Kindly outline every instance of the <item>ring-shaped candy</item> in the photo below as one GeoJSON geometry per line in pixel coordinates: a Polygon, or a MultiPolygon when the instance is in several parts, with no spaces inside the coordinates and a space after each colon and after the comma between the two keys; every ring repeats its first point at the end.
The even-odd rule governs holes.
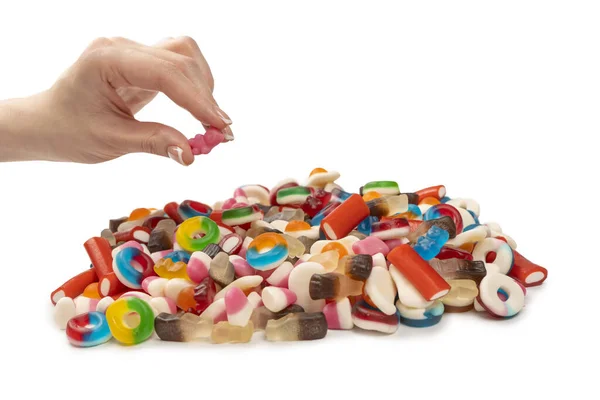
{"type": "Polygon", "coordinates": [[[454,207],[450,205],[446,204],[438,204],[430,207],[423,215],[423,219],[424,221],[436,219],[446,216],[451,217],[454,222],[456,227],[456,232],[458,236],[463,230],[463,220],[461,215],[459,211],[454,207]]]}
{"type": "Polygon", "coordinates": [[[499,267],[499,272],[503,274],[508,274],[512,269],[514,262],[514,255],[512,249],[509,244],[499,239],[493,238],[487,238],[477,243],[473,250],[473,258],[475,261],[492,262],[499,267]],[[494,260],[487,261],[489,252],[495,252],[496,256],[494,260]]]}
{"type": "Polygon", "coordinates": [[[482,280],[479,287],[479,295],[477,298],[478,303],[487,311],[494,316],[508,318],[517,314],[524,307],[525,297],[523,289],[516,281],[509,277],[499,273],[486,275],[482,280]],[[500,298],[499,293],[502,293],[504,300],[500,298]]]}
{"type": "Polygon", "coordinates": [[[68,321],[66,329],[67,338],[71,344],[77,347],[90,347],[102,344],[108,341],[112,336],[106,317],[103,313],[94,311],[79,315],[72,318],[68,321]]]}
{"type": "Polygon", "coordinates": [[[153,272],[154,262],[151,257],[144,252],[134,247],[126,247],[117,253],[117,254],[113,261],[113,271],[121,283],[130,288],[137,289],[141,289],[141,283],[145,278],[154,274],[153,272]],[[141,271],[135,267],[141,267],[141,271]]]}
{"type": "Polygon", "coordinates": [[[208,217],[212,212],[212,208],[205,204],[195,201],[189,200],[185,200],[179,205],[178,210],[179,215],[185,220],[193,217],[200,216],[204,216],[208,217]]]}
{"type": "Polygon", "coordinates": [[[400,322],[405,325],[419,328],[432,326],[440,322],[445,309],[444,304],[440,301],[435,301],[433,304],[426,308],[416,308],[408,307],[397,301],[396,304],[397,309],[400,316],[400,322]]]}
{"type": "Polygon", "coordinates": [[[150,305],[145,301],[136,297],[125,297],[117,300],[108,307],[106,311],[106,317],[110,331],[115,339],[124,344],[130,345],[140,343],[150,338],[154,330],[154,313],[150,305]],[[135,327],[129,326],[125,318],[133,313],[139,314],[139,324],[135,327]]]}
{"type": "Polygon", "coordinates": [[[250,244],[246,254],[246,258],[249,265],[258,270],[270,270],[275,268],[282,264],[287,258],[289,254],[287,240],[281,235],[276,233],[268,232],[257,236],[250,244]]]}
{"type": "Polygon", "coordinates": [[[212,243],[218,243],[220,232],[218,225],[208,217],[198,216],[186,220],[177,228],[176,237],[177,243],[185,250],[191,253],[197,251],[201,251],[208,245],[212,243]],[[195,237],[199,234],[203,234],[204,236],[197,238],[195,237]]]}
{"type": "Polygon", "coordinates": [[[398,183],[394,181],[374,181],[368,183],[363,186],[362,191],[362,195],[366,194],[370,192],[376,191],[382,195],[396,195],[400,194],[400,191],[398,183]]]}

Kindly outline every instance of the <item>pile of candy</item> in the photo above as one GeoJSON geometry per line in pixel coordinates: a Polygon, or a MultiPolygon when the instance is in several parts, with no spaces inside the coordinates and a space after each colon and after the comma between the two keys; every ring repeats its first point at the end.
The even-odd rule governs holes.
{"type": "Polygon", "coordinates": [[[136,209],[127,217],[111,220],[109,229],[83,243],[91,261],[91,268],[70,279],[50,295],[55,308],[55,320],[74,346],[87,347],[104,343],[113,338],[124,344],[139,344],[156,334],[162,341],[210,340],[214,343],[249,343],[255,331],[262,331],[268,341],[314,340],[325,337],[328,329],[347,330],[357,328],[392,334],[402,324],[412,327],[427,327],[439,323],[444,312],[476,311],[498,318],[513,318],[524,306],[527,287],[541,284],[547,278],[547,270],[527,260],[516,251],[516,244],[496,223],[480,224],[478,203],[469,199],[447,198],[445,186],[430,187],[413,193],[401,193],[398,184],[392,181],[369,182],[360,188],[359,194],[345,192],[336,182],[340,174],[319,168],[312,171],[304,187],[292,179],[282,181],[271,190],[259,185],[241,186],[229,199],[210,206],[194,201],[172,202],[159,209],[136,209]]]}

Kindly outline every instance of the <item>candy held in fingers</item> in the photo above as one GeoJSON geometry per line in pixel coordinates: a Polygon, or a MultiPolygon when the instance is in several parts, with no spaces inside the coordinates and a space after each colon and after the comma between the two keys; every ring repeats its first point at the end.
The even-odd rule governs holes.
{"type": "Polygon", "coordinates": [[[521,282],[526,287],[541,285],[546,279],[548,273],[546,269],[530,261],[515,250],[513,250],[514,260],[513,266],[508,275],[521,282]]]}
{"type": "Polygon", "coordinates": [[[274,320],[269,320],[265,329],[265,336],[268,341],[296,341],[317,340],[325,337],[328,329],[325,315],[321,312],[315,312],[313,313],[295,313],[289,314],[280,319],[274,320]]]}
{"type": "Polygon", "coordinates": [[[107,319],[104,314],[97,312],[90,312],[73,317],[69,320],[66,327],[67,338],[72,345],[78,347],[90,347],[99,345],[104,343],[111,339],[112,335],[107,322],[107,319]]]}
{"type": "Polygon", "coordinates": [[[194,155],[202,155],[209,154],[218,144],[223,143],[230,140],[234,140],[232,136],[227,137],[224,133],[213,127],[209,127],[204,134],[198,134],[192,138],[187,140],[190,146],[194,155]]]}
{"type": "Polygon", "coordinates": [[[438,300],[426,308],[412,308],[406,306],[399,301],[396,304],[400,317],[400,323],[407,326],[420,328],[432,326],[440,322],[441,319],[444,312],[444,304],[438,300]]]}
{"type": "Polygon", "coordinates": [[[370,211],[360,195],[354,194],[343,202],[321,221],[321,227],[327,238],[335,240],[345,237],[351,231],[365,218],[369,215],[370,211]]]}
{"type": "Polygon", "coordinates": [[[364,301],[360,301],[354,305],[352,312],[352,318],[354,325],[364,330],[370,330],[388,334],[396,333],[399,323],[399,318],[396,312],[389,314],[384,313],[377,309],[372,307],[364,301]]]}
{"type": "Polygon", "coordinates": [[[449,292],[450,287],[446,281],[424,260],[418,254],[410,245],[403,245],[396,248],[389,253],[387,258],[415,287],[423,296],[427,301],[435,300],[443,296],[449,292]]]}
{"type": "Polygon", "coordinates": [[[272,312],[276,313],[282,310],[295,303],[297,298],[296,294],[289,290],[284,288],[272,287],[265,287],[262,292],[262,300],[265,306],[272,312]]]}

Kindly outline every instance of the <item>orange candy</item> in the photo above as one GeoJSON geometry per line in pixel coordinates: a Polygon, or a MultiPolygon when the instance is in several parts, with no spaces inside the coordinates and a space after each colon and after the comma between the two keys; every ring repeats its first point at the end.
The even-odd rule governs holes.
{"type": "Polygon", "coordinates": [[[437,198],[433,197],[426,197],[419,201],[419,205],[423,204],[434,205],[440,204],[440,202],[437,198]]]}
{"type": "Polygon", "coordinates": [[[141,219],[148,216],[152,212],[150,209],[144,208],[140,208],[133,210],[128,218],[128,221],[133,221],[141,219]]]}
{"type": "Polygon", "coordinates": [[[94,299],[101,299],[102,297],[99,291],[98,281],[87,285],[82,294],[85,298],[86,297],[94,299]]]}
{"type": "Polygon", "coordinates": [[[466,243],[460,246],[459,247],[459,248],[466,251],[470,253],[472,253],[475,246],[475,243],[466,243]]]}
{"type": "Polygon", "coordinates": [[[339,256],[339,259],[343,258],[344,256],[348,255],[348,252],[346,248],[341,243],[337,242],[332,242],[323,247],[323,248],[320,253],[325,253],[325,252],[334,250],[338,252],[339,256]]]}
{"type": "Polygon", "coordinates": [[[295,220],[289,222],[285,228],[285,232],[287,232],[302,231],[311,229],[311,226],[307,223],[303,221],[295,220]]]}
{"type": "Polygon", "coordinates": [[[366,202],[382,197],[380,193],[376,191],[372,191],[363,195],[363,200],[366,202]]]}
{"type": "Polygon", "coordinates": [[[322,168],[317,168],[313,169],[309,175],[310,176],[311,176],[317,173],[324,173],[328,172],[328,171],[322,168]]]}

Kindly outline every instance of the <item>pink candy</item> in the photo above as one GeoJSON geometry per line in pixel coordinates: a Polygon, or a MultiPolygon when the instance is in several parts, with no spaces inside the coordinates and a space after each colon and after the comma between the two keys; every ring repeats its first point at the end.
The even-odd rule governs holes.
{"type": "Polygon", "coordinates": [[[291,272],[294,267],[291,263],[286,261],[281,265],[275,269],[271,275],[266,279],[270,285],[278,287],[288,289],[288,284],[289,276],[291,272]]]}
{"type": "Polygon", "coordinates": [[[262,292],[262,299],[264,304],[266,308],[275,313],[280,311],[292,304],[296,302],[297,298],[296,294],[288,289],[271,286],[269,287],[265,287],[262,292]]]}
{"type": "Polygon", "coordinates": [[[209,154],[214,147],[221,143],[225,142],[225,135],[217,129],[211,127],[206,130],[205,134],[198,134],[193,138],[188,140],[191,148],[194,155],[209,154]]]}
{"type": "Polygon", "coordinates": [[[235,272],[235,276],[240,277],[252,275],[255,275],[257,270],[251,267],[245,259],[237,255],[230,255],[229,260],[232,264],[234,268],[235,272]]]}
{"type": "Polygon", "coordinates": [[[188,276],[193,282],[198,284],[207,277],[209,276],[209,272],[210,264],[212,260],[207,254],[200,251],[197,251],[192,254],[188,262],[186,271],[188,276]]]}
{"type": "Polygon", "coordinates": [[[380,238],[370,236],[355,243],[352,246],[352,250],[357,254],[367,254],[372,256],[378,253],[382,253],[385,257],[389,252],[390,250],[386,244],[380,238]]]}
{"type": "Polygon", "coordinates": [[[232,325],[241,326],[246,326],[252,314],[254,307],[248,300],[246,296],[241,289],[237,287],[232,287],[227,293],[224,298],[227,317],[228,322],[232,325]]]}
{"type": "Polygon", "coordinates": [[[352,307],[348,298],[344,298],[344,299],[326,304],[323,310],[329,329],[340,330],[348,330],[353,328],[354,324],[352,318],[352,307]]]}

